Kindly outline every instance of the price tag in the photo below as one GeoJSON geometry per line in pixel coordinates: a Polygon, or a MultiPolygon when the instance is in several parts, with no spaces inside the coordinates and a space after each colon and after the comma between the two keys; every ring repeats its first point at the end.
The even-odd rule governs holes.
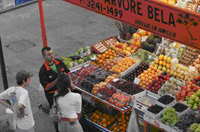
{"type": "Polygon", "coordinates": [[[134,81],[134,83],[139,85],[140,79],[139,78],[135,78],[134,81]]]}
{"type": "Polygon", "coordinates": [[[115,82],[120,81],[118,80],[120,79],[116,78],[112,80],[114,81],[112,82],[115,82]]]}
{"type": "Polygon", "coordinates": [[[144,36],[142,36],[142,42],[146,41],[146,37],[144,36]]]}
{"type": "Polygon", "coordinates": [[[153,56],[149,55],[149,59],[153,58],[151,57],[153,56]]]}

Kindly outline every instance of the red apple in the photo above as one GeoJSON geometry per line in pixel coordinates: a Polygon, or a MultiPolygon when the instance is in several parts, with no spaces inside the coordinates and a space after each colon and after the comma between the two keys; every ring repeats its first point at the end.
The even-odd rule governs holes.
{"type": "Polygon", "coordinates": [[[180,98],[180,94],[176,94],[176,99],[179,100],[180,100],[181,96],[180,98]]]}
{"type": "Polygon", "coordinates": [[[193,91],[196,92],[198,91],[198,87],[196,85],[194,88],[193,86],[193,91]]]}
{"type": "Polygon", "coordinates": [[[181,95],[182,99],[184,97],[185,99],[186,93],[187,92],[182,92],[181,95]]]}
{"type": "Polygon", "coordinates": [[[186,90],[188,93],[192,91],[191,88],[187,88],[187,90],[186,90]]]}
{"type": "Polygon", "coordinates": [[[185,93],[186,95],[186,90],[182,90],[181,93],[185,93]]]}
{"type": "Polygon", "coordinates": [[[186,86],[182,86],[182,90],[186,90],[188,88],[186,86]]]}
{"type": "Polygon", "coordinates": [[[192,88],[192,85],[188,84],[190,85],[187,85],[187,88],[192,88]]]}

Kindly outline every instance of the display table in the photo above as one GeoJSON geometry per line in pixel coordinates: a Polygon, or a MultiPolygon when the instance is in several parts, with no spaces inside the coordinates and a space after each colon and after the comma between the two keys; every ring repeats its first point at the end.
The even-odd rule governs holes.
{"type": "MultiPolygon", "coordinates": [[[[131,110],[131,107],[129,106],[121,108],[118,107],[106,101],[101,99],[94,95],[90,93],[89,93],[86,91],[76,86],[75,87],[76,89],[81,92],[84,93],[89,96],[96,100],[97,100],[102,103],[108,105],[114,109],[120,112],[122,116],[121,115],[122,119],[123,127],[123,132],[127,131],[125,129],[125,114],[126,112],[131,110]]],[[[104,132],[110,131],[106,129],[95,123],[88,119],[89,123],[90,122],[96,127],[102,131],[106,131],[104,132]]]]}
{"type": "Polygon", "coordinates": [[[152,119],[150,118],[146,115],[144,115],[144,132],[147,132],[147,124],[148,124],[163,131],[170,132],[179,132],[177,130],[173,129],[173,128],[166,125],[162,123],[157,120],[152,119]]]}

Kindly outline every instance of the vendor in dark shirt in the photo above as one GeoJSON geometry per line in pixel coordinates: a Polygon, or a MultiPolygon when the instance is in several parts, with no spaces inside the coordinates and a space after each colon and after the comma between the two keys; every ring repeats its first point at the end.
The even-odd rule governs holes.
{"type": "Polygon", "coordinates": [[[44,89],[46,97],[49,103],[50,107],[53,105],[53,98],[54,94],[57,90],[56,83],[57,83],[57,79],[58,75],[62,72],[64,72],[69,75],[70,71],[65,65],[62,60],[58,59],[55,59],[55,57],[53,51],[50,47],[45,47],[41,50],[44,59],[44,63],[41,67],[39,73],[39,78],[40,82],[44,89]]]}
{"type": "MultiPolygon", "coordinates": [[[[44,47],[41,51],[44,59],[44,63],[41,67],[39,73],[39,78],[40,82],[44,89],[46,98],[47,98],[48,102],[51,108],[53,104],[53,100],[54,94],[57,90],[57,85],[56,87],[57,82],[57,78],[59,74],[65,72],[63,73],[69,74],[70,72],[70,71],[65,65],[62,60],[58,59],[55,59],[55,57],[53,51],[50,47],[44,47]]],[[[54,123],[56,131],[56,132],[60,132],[58,130],[58,124],[56,123],[54,123]]]]}

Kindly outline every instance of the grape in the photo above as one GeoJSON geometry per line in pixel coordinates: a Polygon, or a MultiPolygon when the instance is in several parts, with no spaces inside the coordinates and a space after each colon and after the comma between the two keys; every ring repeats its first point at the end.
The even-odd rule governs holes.
{"type": "Polygon", "coordinates": [[[165,124],[169,125],[170,126],[175,125],[179,120],[178,116],[174,108],[168,108],[166,109],[165,109],[162,115],[161,121],[165,124]]]}
{"type": "Polygon", "coordinates": [[[193,123],[190,127],[190,131],[193,132],[198,128],[199,124],[195,123],[193,123]]]}

